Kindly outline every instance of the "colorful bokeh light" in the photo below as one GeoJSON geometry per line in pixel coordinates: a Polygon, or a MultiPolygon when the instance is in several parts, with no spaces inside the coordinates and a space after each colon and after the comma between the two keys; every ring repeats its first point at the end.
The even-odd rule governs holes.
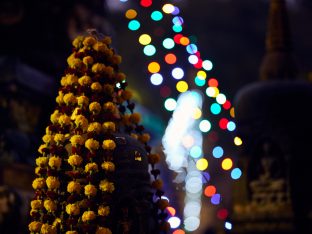
{"type": "Polygon", "coordinates": [[[208,163],[207,159],[203,158],[202,158],[198,160],[197,159],[196,165],[197,169],[201,171],[203,171],[207,169],[208,167],[208,163]]]}
{"type": "Polygon", "coordinates": [[[177,92],[178,91],[181,93],[186,92],[188,90],[188,86],[187,82],[183,81],[179,81],[176,85],[177,92]]]}
{"type": "Polygon", "coordinates": [[[232,168],[233,164],[233,163],[232,159],[228,158],[226,158],[222,161],[222,165],[221,163],[223,169],[226,170],[230,170],[232,168]]]}
{"type": "Polygon", "coordinates": [[[159,63],[155,62],[152,62],[148,64],[148,71],[151,73],[158,73],[160,71],[160,67],[159,63]]]}
{"type": "Polygon", "coordinates": [[[152,39],[151,39],[150,35],[146,34],[142,34],[139,38],[139,43],[143,45],[147,45],[150,44],[152,39]]]}
{"type": "Polygon", "coordinates": [[[134,19],[137,15],[137,13],[134,9],[130,9],[128,10],[127,10],[125,14],[126,18],[130,19],[134,19]]]}
{"type": "Polygon", "coordinates": [[[143,50],[144,54],[147,56],[152,56],[156,53],[156,49],[155,46],[151,45],[146,45],[143,50]]]}
{"type": "Polygon", "coordinates": [[[139,21],[135,20],[131,20],[128,25],[128,28],[133,31],[135,31],[139,29],[140,27],[141,26],[139,21]]]}

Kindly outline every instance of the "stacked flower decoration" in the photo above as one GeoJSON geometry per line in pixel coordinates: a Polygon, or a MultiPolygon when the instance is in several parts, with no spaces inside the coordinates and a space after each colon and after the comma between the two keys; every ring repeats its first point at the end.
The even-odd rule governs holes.
{"type": "Polygon", "coordinates": [[[118,65],[121,61],[121,57],[115,54],[114,50],[110,47],[111,39],[107,37],[101,38],[94,34],[83,37],[79,35],[73,42],[73,52],[67,60],[68,66],[61,80],[61,85],[56,98],[57,106],[51,117],[51,123],[46,129],[46,134],[42,137],[43,143],[38,149],[39,155],[36,160],[36,167],[35,172],[37,176],[32,185],[35,191],[35,197],[31,202],[31,213],[32,221],[29,225],[30,233],[64,233],[68,234],[89,233],[108,234],[112,233],[112,197],[115,190],[114,175],[115,167],[119,167],[114,162],[114,152],[116,145],[114,134],[119,133],[127,133],[144,144],[152,170],[153,179],[151,186],[155,189],[154,204],[159,226],[159,232],[165,232],[168,228],[168,223],[164,221],[166,216],[164,210],[168,206],[167,201],[162,199],[162,181],[158,179],[159,171],[154,166],[160,159],[160,155],[151,153],[151,148],[147,143],[150,137],[144,131],[144,127],[140,123],[140,115],[133,112],[135,104],[130,101],[132,94],[125,89],[127,85],[125,74],[119,72],[118,65]]]}

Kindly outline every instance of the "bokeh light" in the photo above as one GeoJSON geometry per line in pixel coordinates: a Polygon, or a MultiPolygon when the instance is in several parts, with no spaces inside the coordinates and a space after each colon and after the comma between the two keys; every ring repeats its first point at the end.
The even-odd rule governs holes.
{"type": "Polygon", "coordinates": [[[205,79],[200,79],[199,77],[195,77],[194,81],[197,86],[201,87],[205,85],[206,81],[205,79]]]}
{"type": "Polygon", "coordinates": [[[226,158],[222,161],[222,165],[221,163],[223,169],[226,170],[230,170],[232,168],[233,164],[233,163],[232,159],[228,158],[226,158]]]}
{"type": "Polygon", "coordinates": [[[188,58],[189,63],[192,64],[196,64],[198,61],[198,57],[195,55],[190,55],[188,58]]]}
{"type": "Polygon", "coordinates": [[[197,46],[194,44],[189,44],[186,48],[187,52],[190,54],[195,54],[198,50],[197,46]]]}
{"type": "Polygon", "coordinates": [[[175,7],[171,4],[165,4],[162,8],[163,12],[167,14],[170,14],[175,11],[175,7]]]}
{"type": "Polygon", "coordinates": [[[215,205],[219,205],[220,203],[221,198],[220,194],[214,194],[211,198],[211,203],[215,205]]]}
{"type": "Polygon", "coordinates": [[[144,54],[147,56],[152,56],[156,53],[156,49],[155,46],[151,45],[146,45],[143,50],[144,54]]]}
{"type": "Polygon", "coordinates": [[[163,76],[161,74],[157,73],[153,74],[152,74],[150,78],[151,83],[154,85],[158,85],[162,84],[163,80],[163,76]]]}
{"type": "Polygon", "coordinates": [[[174,25],[178,25],[181,26],[182,25],[184,21],[182,17],[180,16],[175,16],[174,18],[173,16],[172,22],[174,25]]]}
{"type": "Polygon", "coordinates": [[[220,114],[220,113],[222,109],[220,105],[216,103],[213,103],[210,108],[210,110],[212,114],[216,115],[220,114]]]}
{"type": "Polygon", "coordinates": [[[231,171],[231,175],[232,179],[236,180],[240,178],[242,174],[242,172],[239,168],[235,168],[231,171]]]}
{"type": "Polygon", "coordinates": [[[163,19],[163,14],[159,11],[153,11],[151,15],[151,19],[155,21],[159,21],[163,19]]]}
{"type": "Polygon", "coordinates": [[[201,108],[196,107],[195,109],[194,107],[193,116],[192,115],[193,119],[197,120],[197,119],[201,118],[202,114],[202,112],[201,108]]]}
{"type": "Polygon", "coordinates": [[[176,85],[177,92],[178,91],[182,93],[187,91],[188,90],[188,86],[187,82],[183,81],[179,81],[176,85]]]}
{"type": "Polygon", "coordinates": [[[231,230],[232,228],[232,224],[229,222],[225,222],[225,227],[227,230],[231,230]]]}
{"type": "Polygon", "coordinates": [[[227,125],[229,121],[227,121],[229,120],[225,118],[221,118],[219,122],[219,127],[224,130],[227,129],[227,125]]]}
{"type": "Polygon", "coordinates": [[[211,125],[210,121],[209,121],[205,119],[203,120],[201,120],[199,124],[199,127],[200,131],[205,133],[209,131],[211,129],[211,125]]]}
{"type": "Polygon", "coordinates": [[[152,39],[151,39],[150,35],[146,34],[142,34],[139,38],[139,43],[143,45],[147,45],[150,44],[152,39]]]}
{"type": "Polygon", "coordinates": [[[212,70],[213,66],[212,62],[209,60],[204,60],[202,63],[203,70],[204,68],[207,72],[208,71],[212,70]]]}
{"type": "Polygon", "coordinates": [[[233,121],[229,121],[227,125],[228,132],[229,131],[234,131],[236,129],[236,125],[233,121]]]}
{"type": "Polygon", "coordinates": [[[243,143],[240,137],[236,136],[234,139],[234,144],[237,146],[243,145],[241,144],[243,143]]]}
{"type": "Polygon", "coordinates": [[[141,0],[140,3],[140,5],[144,7],[148,7],[152,5],[152,0],[141,0]]]}
{"type": "Polygon", "coordinates": [[[199,146],[193,146],[190,150],[190,156],[193,158],[198,158],[202,156],[202,148],[199,146]]]}
{"type": "Polygon", "coordinates": [[[151,73],[158,73],[160,71],[160,67],[159,63],[155,62],[152,62],[148,64],[148,71],[151,73]]]}
{"type": "Polygon", "coordinates": [[[127,10],[125,14],[126,18],[130,19],[134,19],[137,15],[137,13],[134,9],[130,9],[128,10],[127,10]]]}
{"type": "Polygon", "coordinates": [[[173,78],[178,79],[182,79],[184,76],[184,72],[182,68],[178,67],[177,67],[173,69],[171,73],[173,77],[173,78]]]}
{"type": "Polygon", "coordinates": [[[200,219],[198,217],[192,216],[191,217],[187,217],[184,221],[184,226],[187,231],[195,231],[197,228],[198,230],[198,228],[200,224],[200,219]]]}
{"type": "Polygon", "coordinates": [[[215,78],[211,78],[210,80],[209,78],[208,85],[211,87],[218,87],[218,82],[215,78]]]}
{"type": "Polygon", "coordinates": [[[178,229],[176,230],[171,234],[185,234],[185,231],[181,229],[178,229]]]}
{"type": "Polygon", "coordinates": [[[174,39],[173,41],[171,38],[167,38],[163,40],[163,44],[164,48],[168,49],[172,49],[175,45],[174,39]]]}
{"type": "Polygon", "coordinates": [[[180,25],[173,25],[172,28],[173,31],[177,33],[181,32],[183,29],[184,28],[180,25]]]}
{"type": "Polygon", "coordinates": [[[193,137],[191,135],[187,135],[183,137],[182,142],[182,143],[185,148],[190,148],[194,145],[195,141],[193,137]]]}
{"type": "Polygon", "coordinates": [[[223,148],[221,146],[217,146],[215,147],[214,147],[212,152],[213,156],[213,157],[217,158],[221,158],[223,156],[224,152],[223,148]]]}
{"type": "Polygon", "coordinates": [[[172,99],[174,98],[169,98],[165,101],[164,105],[166,109],[166,110],[171,111],[172,111],[176,108],[177,104],[176,100],[172,99]]]}
{"type": "Polygon", "coordinates": [[[204,192],[205,196],[210,197],[212,197],[216,192],[216,187],[212,185],[208,185],[204,190],[204,192]]]}
{"type": "Polygon", "coordinates": [[[135,31],[139,29],[140,27],[140,22],[136,20],[131,20],[128,24],[128,28],[133,31],[135,31]]]}
{"type": "Polygon", "coordinates": [[[203,171],[207,169],[208,167],[208,163],[207,159],[203,158],[202,158],[198,160],[197,159],[196,165],[197,169],[201,171],[203,171]]]}
{"type": "Polygon", "coordinates": [[[176,56],[172,53],[170,53],[166,55],[165,58],[165,62],[168,64],[175,64],[177,60],[176,56]]]}
{"type": "Polygon", "coordinates": [[[206,72],[205,72],[201,70],[197,72],[197,77],[201,79],[206,79],[207,75],[206,72]]]}
{"type": "Polygon", "coordinates": [[[169,207],[166,208],[166,209],[169,214],[169,215],[174,216],[176,215],[176,211],[175,208],[169,206],[169,207]]]}
{"type": "Polygon", "coordinates": [[[226,96],[224,94],[220,93],[219,93],[216,98],[216,101],[221,105],[225,103],[226,101],[226,96]]]}
{"type": "Polygon", "coordinates": [[[171,228],[173,229],[179,227],[181,223],[181,219],[177,217],[171,217],[168,219],[168,223],[169,223],[171,228]]]}
{"type": "Polygon", "coordinates": [[[225,220],[228,216],[228,210],[224,208],[219,210],[218,209],[217,216],[218,218],[222,220],[225,220]]]}

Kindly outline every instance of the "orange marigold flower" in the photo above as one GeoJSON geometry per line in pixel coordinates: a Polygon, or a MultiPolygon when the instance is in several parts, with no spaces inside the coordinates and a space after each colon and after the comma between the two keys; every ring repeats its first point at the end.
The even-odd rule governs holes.
{"type": "Polygon", "coordinates": [[[114,184],[105,179],[106,180],[101,180],[99,186],[101,191],[106,192],[112,193],[115,189],[114,184]]]}
{"type": "Polygon", "coordinates": [[[96,92],[101,92],[102,91],[102,87],[100,83],[98,82],[93,82],[91,85],[91,89],[96,92]]]}
{"type": "Polygon", "coordinates": [[[83,45],[86,46],[92,46],[97,42],[95,38],[91,36],[86,37],[83,41],[83,45]]]}
{"type": "Polygon", "coordinates": [[[132,98],[133,95],[131,91],[125,90],[121,93],[121,97],[125,100],[128,100],[132,98]]]}
{"type": "Polygon", "coordinates": [[[77,99],[73,93],[68,93],[64,95],[63,100],[66,105],[73,105],[77,103],[77,99]]]}
{"type": "Polygon", "coordinates": [[[78,49],[83,46],[82,41],[83,43],[84,37],[82,36],[78,36],[73,40],[72,44],[74,47],[78,49]]]}
{"type": "Polygon", "coordinates": [[[44,143],[49,144],[52,142],[53,142],[53,138],[52,135],[49,135],[47,134],[43,136],[42,139],[44,143]]]}
{"type": "Polygon", "coordinates": [[[164,199],[160,199],[159,201],[158,199],[158,205],[159,209],[163,210],[166,209],[169,205],[169,204],[168,200],[164,199]]]}
{"type": "Polygon", "coordinates": [[[48,164],[48,157],[41,156],[41,157],[36,158],[36,165],[42,168],[46,167],[48,164]]]}
{"type": "Polygon", "coordinates": [[[61,165],[62,161],[62,160],[61,158],[56,156],[53,156],[49,158],[49,163],[48,163],[51,168],[55,168],[59,169],[61,165]]]}
{"type": "Polygon", "coordinates": [[[145,133],[139,136],[139,140],[143,143],[147,143],[150,139],[150,135],[147,133],[145,133]]]}
{"type": "Polygon", "coordinates": [[[100,133],[102,128],[101,124],[97,122],[92,122],[94,123],[90,123],[87,130],[89,132],[96,132],[98,134],[100,133]]]}
{"type": "Polygon", "coordinates": [[[122,61],[122,57],[119,55],[114,55],[113,57],[112,55],[111,61],[112,59],[112,63],[117,65],[121,63],[122,61]]]}
{"type": "Polygon", "coordinates": [[[102,42],[98,42],[94,44],[93,47],[93,48],[95,51],[104,52],[107,50],[108,50],[108,49],[107,45],[102,42]]]}
{"type": "Polygon", "coordinates": [[[158,190],[159,190],[163,187],[163,183],[162,180],[158,179],[154,180],[152,183],[152,187],[158,190]]]}
{"type": "Polygon", "coordinates": [[[93,185],[91,184],[89,184],[85,186],[84,189],[84,194],[87,196],[95,196],[97,192],[97,188],[93,185]]]}
{"type": "Polygon", "coordinates": [[[46,180],[47,187],[52,190],[59,188],[60,184],[60,183],[57,177],[52,176],[48,176],[46,180]]]}
{"type": "Polygon", "coordinates": [[[85,211],[82,216],[82,221],[85,222],[93,220],[96,218],[96,215],[94,211],[85,211]]]}
{"type": "Polygon", "coordinates": [[[75,121],[76,126],[82,128],[83,131],[86,131],[88,127],[88,122],[87,118],[82,115],[77,115],[75,121]]]}
{"type": "Polygon", "coordinates": [[[76,154],[72,155],[70,155],[68,159],[68,163],[73,167],[81,165],[82,161],[83,161],[82,157],[76,154]]]}
{"type": "Polygon", "coordinates": [[[108,206],[99,206],[98,211],[98,215],[103,216],[108,216],[110,212],[110,207],[108,206]]]}
{"type": "Polygon", "coordinates": [[[101,73],[105,71],[105,67],[107,67],[102,63],[95,63],[92,67],[91,69],[93,73],[101,73]]]}
{"type": "Polygon", "coordinates": [[[59,144],[59,143],[63,143],[66,139],[64,135],[65,134],[63,134],[58,133],[54,135],[54,141],[59,144]]]}
{"type": "Polygon", "coordinates": [[[106,150],[114,150],[116,148],[116,144],[113,140],[109,139],[108,140],[104,140],[102,146],[103,149],[106,150]]]}
{"type": "Polygon", "coordinates": [[[61,115],[63,115],[58,111],[60,110],[55,110],[51,116],[50,117],[51,122],[54,124],[58,123],[58,120],[61,115]]]}
{"type": "Polygon", "coordinates": [[[105,133],[110,132],[114,132],[116,131],[116,127],[114,122],[105,122],[102,124],[102,128],[105,133]]]}
{"type": "Polygon", "coordinates": [[[78,83],[82,86],[86,86],[91,84],[92,81],[90,77],[85,75],[86,76],[83,76],[78,79],[78,83]]]}
{"type": "Polygon", "coordinates": [[[112,42],[111,37],[105,36],[102,41],[107,45],[110,45],[112,42]]]}
{"type": "Polygon", "coordinates": [[[32,186],[35,190],[37,189],[41,189],[45,187],[45,182],[46,182],[44,178],[38,178],[34,179],[34,180],[32,184],[32,186]]]}
{"type": "Polygon", "coordinates": [[[70,139],[70,141],[72,145],[72,146],[83,145],[85,141],[85,138],[81,135],[73,135],[70,139]]]}
{"type": "Polygon", "coordinates": [[[160,155],[158,154],[149,154],[148,157],[148,162],[151,164],[155,164],[159,162],[160,160],[160,155]]]}
{"type": "Polygon", "coordinates": [[[39,233],[41,229],[42,223],[37,221],[32,221],[34,222],[31,222],[28,226],[30,232],[39,233]]]}
{"type": "Polygon", "coordinates": [[[113,113],[115,111],[116,107],[114,103],[112,102],[106,102],[103,107],[104,111],[111,112],[113,113]]]}
{"type": "Polygon", "coordinates": [[[118,82],[122,82],[126,80],[126,75],[124,73],[120,72],[116,74],[115,77],[116,81],[118,82]]]}
{"type": "Polygon", "coordinates": [[[37,210],[42,209],[43,205],[43,204],[42,200],[36,199],[38,200],[32,200],[31,203],[31,207],[33,210],[37,210]]]}
{"type": "Polygon", "coordinates": [[[111,172],[115,171],[115,166],[113,162],[106,161],[101,164],[102,169],[106,171],[111,172]]]}
{"type": "Polygon", "coordinates": [[[101,227],[99,226],[96,231],[96,234],[112,234],[112,232],[109,228],[101,227]]]}
{"type": "Polygon", "coordinates": [[[92,162],[93,163],[87,163],[85,166],[85,172],[88,173],[92,171],[93,172],[98,172],[98,165],[96,163],[92,162]]]}
{"type": "Polygon", "coordinates": [[[100,103],[97,102],[93,102],[89,104],[89,108],[90,112],[92,112],[96,114],[100,113],[101,109],[101,107],[100,103]]]}
{"type": "Polygon", "coordinates": [[[89,65],[93,64],[94,60],[91,56],[87,56],[83,58],[83,62],[85,65],[89,65]]]}
{"type": "Polygon", "coordinates": [[[93,151],[98,149],[99,147],[99,143],[98,141],[91,138],[89,139],[85,142],[85,146],[88,150],[93,151]]]}
{"type": "Polygon", "coordinates": [[[65,114],[64,114],[59,117],[59,121],[58,121],[61,126],[68,125],[72,124],[71,123],[71,121],[70,117],[65,114]]]}
{"type": "Polygon", "coordinates": [[[54,212],[57,208],[57,204],[53,201],[49,199],[44,201],[44,205],[45,209],[49,212],[54,212]]]}
{"type": "Polygon", "coordinates": [[[137,124],[141,121],[141,115],[138,113],[134,113],[130,115],[130,119],[129,119],[132,123],[137,124]]]}
{"type": "Polygon", "coordinates": [[[73,192],[80,193],[81,187],[80,183],[79,183],[75,181],[70,181],[67,186],[67,191],[70,193],[75,193],[73,192]]]}
{"type": "Polygon", "coordinates": [[[103,87],[103,92],[109,96],[111,96],[112,95],[114,91],[114,87],[112,85],[108,84],[104,84],[103,87]]]}
{"type": "Polygon", "coordinates": [[[78,205],[76,204],[68,204],[66,207],[66,213],[70,215],[79,215],[80,211],[80,209],[78,205]]]}

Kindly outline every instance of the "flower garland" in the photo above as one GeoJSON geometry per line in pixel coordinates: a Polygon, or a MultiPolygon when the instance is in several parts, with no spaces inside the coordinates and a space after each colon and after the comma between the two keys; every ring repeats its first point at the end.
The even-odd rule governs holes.
{"type": "Polygon", "coordinates": [[[160,155],[151,153],[151,147],[147,144],[151,137],[144,131],[144,127],[140,123],[140,115],[134,112],[135,105],[130,100],[132,96],[131,92],[126,89],[127,85],[125,73],[119,72],[118,66],[122,60],[110,46],[111,40],[108,36],[101,39],[96,35],[78,36],[73,42],[73,52],[67,60],[68,66],[62,79],[56,100],[57,106],[50,119],[51,123],[46,129],[46,134],[42,137],[43,143],[38,149],[39,155],[36,160],[36,167],[35,172],[37,177],[32,184],[35,191],[35,197],[31,202],[31,213],[32,221],[29,225],[29,232],[46,234],[61,233],[72,234],[83,233],[112,234],[110,217],[112,206],[112,195],[115,189],[114,176],[115,166],[113,156],[116,145],[113,134],[117,132],[125,132],[143,143],[148,154],[148,161],[151,166],[151,173],[154,179],[151,185],[155,190],[155,204],[154,209],[159,225],[159,232],[165,232],[169,229],[169,225],[165,220],[166,216],[165,209],[168,205],[168,201],[160,198],[163,194],[162,187],[162,181],[158,178],[160,171],[154,167],[160,159],[160,155]]]}

